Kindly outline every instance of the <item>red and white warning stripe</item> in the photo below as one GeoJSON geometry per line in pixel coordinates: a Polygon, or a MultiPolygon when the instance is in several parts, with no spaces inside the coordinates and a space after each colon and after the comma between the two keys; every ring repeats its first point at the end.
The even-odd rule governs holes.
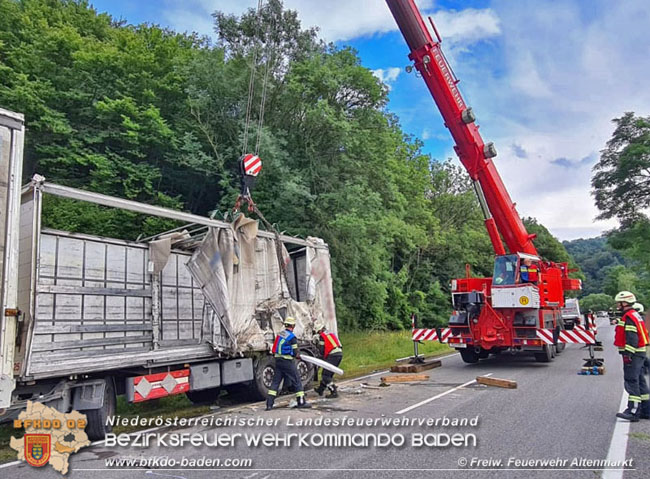
{"type": "Polygon", "coordinates": [[[451,335],[451,328],[442,328],[440,331],[440,338],[438,335],[438,331],[435,329],[412,329],[412,341],[430,341],[439,340],[443,343],[447,343],[450,335],[451,335]]]}
{"type": "Polygon", "coordinates": [[[243,158],[244,164],[244,170],[246,175],[253,176],[257,176],[261,170],[262,166],[261,159],[257,156],[252,154],[248,154],[243,158]]]}
{"type": "Polygon", "coordinates": [[[595,333],[590,331],[586,331],[581,329],[574,329],[571,330],[560,331],[558,342],[573,344],[595,344],[595,333]]]}
{"type": "Polygon", "coordinates": [[[412,341],[426,341],[437,340],[438,338],[437,330],[433,329],[413,329],[412,334],[412,341]]]}
{"type": "MultiPolygon", "coordinates": [[[[575,329],[569,331],[567,330],[559,332],[558,343],[579,344],[593,344],[596,342],[595,337],[595,333],[590,331],[586,331],[583,329],[575,329]]],[[[547,329],[537,329],[537,337],[547,344],[554,344],[554,334],[553,330],[547,329]]]]}
{"type": "Polygon", "coordinates": [[[134,402],[140,402],[167,396],[183,393],[189,391],[189,381],[190,369],[179,370],[152,374],[128,378],[127,383],[127,396],[129,401],[134,402]]]}
{"type": "Polygon", "coordinates": [[[590,328],[588,330],[583,326],[582,325],[578,325],[574,326],[574,330],[578,330],[583,331],[589,333],[597,334],[597,326],[595,322],[591,322],[590,328]]]}

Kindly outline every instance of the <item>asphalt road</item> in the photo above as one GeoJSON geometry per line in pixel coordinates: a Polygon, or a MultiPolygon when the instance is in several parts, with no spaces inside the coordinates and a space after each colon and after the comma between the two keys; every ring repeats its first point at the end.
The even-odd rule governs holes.
{"type": "MultiPolygon", "coordinates": [[[[213,435],[269,433],[286,434],[330,434],[337,437],[347,434],[404,436],[404,446],[366,447],[247,446],[242,440],[234,447],[174,447],[123,448],[97,444],[71,456],[71,478],[209,478],[216,477],[245,479],[290,478],[326,478],[475,477],[479,478],[526,477],[590,478],[603,477],[602,467],[583,465],[581,469],[572,464],[574,460],[603,460],[617,451],[610,449],[622,395],[622,373],[620,360],[612,345],[613,327],[601,323],[598,337],[607,347],[597,356],[605,358],[607,373],[602,376],[581,376],[577,373],[588,353],[578,345],[570,346],[550,364],[536,363],[532,357],[503,355],[472,365],[465,365],[457,354],[444,358],[443,367],[425,372],[430,376],[429,381],[378,388],[379,375],[342,384],[340,399],[318,399],[311,393],[314,408],[310,410],[289,409],[284,398],[272,412],[265,412],[261,403],[234,406],[217,411],[214,417],[277,418],[279,424],[274,427],[197,427],[157,430],[153,433],[205,433],[213,435]],[[477,426],[403,426],[303,427],[287,425],[287,421],[321,418],[339,419],[345,417],[353,419],[392,418],[478,418],[477,426]],[[252,465],[246,468],[199,469],[167,468],[162,465],[107,468],[106,461],[124,458],[168,457],[178,461],[204,458],[251,459],[252,465]],[[418,434],[444,441],[444,435],[460,434],[470,445],[413,447],[413,437],[418,434]],[[484,374],[517,381],[517,390],[483,386],[470,382],[484,374]],[[555,467],[530,461],[546,461],[556,459],[555,467]]],[[[622,446],[631,433],[630,446],[619,453],[633,461],[631,470],[609,470],[604,477],[647,477],[650,459],[650,420],[634,424],[620,424],[615,443],[622,446]]],[[[20,464],[0,469],[0,476],[28,478],[61,477],[49,467],[42,470],[20,464]]]]}

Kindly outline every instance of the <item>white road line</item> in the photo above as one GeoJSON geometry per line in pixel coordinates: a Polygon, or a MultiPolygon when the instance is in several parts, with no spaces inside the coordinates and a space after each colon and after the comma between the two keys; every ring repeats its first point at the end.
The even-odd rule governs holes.
{"type": "MultiPolygon", "coordinates": [[[[627,444],[629,435],[630,421],[622,420],[617,418],[606,460],[608,464],[617,463],[622,463],[626,457],[627,444]]],[[[623,479],[624,469],[607,469],[603,471],[602,479],[623,479]]],[[[623,392],[620,405],[619,410],[623,410],[627,405],[627,394],[623,392]]]]}
{"type": "MultiPolygon", "coordinates": [[[[447,395],[460,389],[476,382],[476,378],[463,384],[455,387],[437,395],[396,412],[395,414],[402,414],[410,411],[416,408],[429,403],[435,400],[447,395]]],[[[489,373],[482,376],[490,376],[494,373],[489,373]]]]}

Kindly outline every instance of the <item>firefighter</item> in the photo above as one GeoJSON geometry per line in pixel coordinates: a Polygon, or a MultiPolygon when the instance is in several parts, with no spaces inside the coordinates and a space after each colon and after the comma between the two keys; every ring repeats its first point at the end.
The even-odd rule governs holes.
{"type": "MultiPolygon", "coordinates": [[[[645,322],[645,309],[642,304],[637,302],[638,303],[634,303],[633,308],[643,317],[645,322]]],[[[650,356],[648,356],[648,350],[646,353],[646,357],[644,365],[644,374],[649,376],[650,372],[650,356]]],[[[642,411],[641,417],[648,419],[647,415],[642,411]]],[[[650,381],[648,384],[650,390],[650,381]]],[[[646,327],[647,330],[647,324],[646,327]]]]}
{"type": "MultiPolygon", "coordinates": [[[[336,334],[328,331],[324,323],[318,321],[313,325],[317,334],[313,340],[320,348],[324,360],[333,365],[338,367],[342,359],[343,353],[341,344],[336,334]]],[[[333,381],[333,377],[334,373],[328,370],[323,368],[322,378],[319,386],[314,389],[321,397],[327,388],[330,392],[327,398],[334,398],[338,397],[337,388],[333,381]]]]}
{"type": "Polygon", "coordinates": [[[291,317],[287,317],[284,321],[285,330],[279,333],[276,337],[271,351],[275,359],[275,363],[273,380],[267,396],[266,405],[267,411],[272,409],[282,381],[287,388],[296,391],[297,405],[298,408],[310,408],[311,406],[305,399],[305,395],[300,377],[294,359],[301,359],[296,336],[293,332],[296,322],[295,318],[291,317]]]}
{"type": "Polygon", "coordinates": [[[623,359],[624,383],[625,390],[629,395],[627,408],[622,412],[616,413],[617,417],[630,421],[635,422],[641,417],[650,419],[650,396],[643,372],[648,342],[648,333],[643,318],[632,306],[637,302],[634,294],[628,291],[621,291],[616,296],[617,309],[622,312],[622,316],[617,325],[615,331],[614,345],[618,347],[623,359]]]}

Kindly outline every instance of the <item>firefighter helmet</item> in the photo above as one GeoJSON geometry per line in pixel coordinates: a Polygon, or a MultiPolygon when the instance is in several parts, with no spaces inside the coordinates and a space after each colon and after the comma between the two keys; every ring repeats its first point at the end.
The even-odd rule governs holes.
{"type": "Polygon", "coordinates": [[[320,331],[325,329],[326,327],[324,323],[322,321],[318,320],[314,322],[314,329],[316,332],[320,332],[320,331]]]}
{"type": "Polygon", "coordinates": [[[632,304],[636,303],[636,298],[634,294],[628,291],[620,291],[615,297],[615,302],[624,302],[632,305],[632,304]]]}
{"type": "Polygon", "coordinates": [[[289,316],[284,320],[284,324],[290,326],[295,326],[296,324],[296,319],[293,317],[289,316]]]}
{"type": "Polygon", "coordinates": [[[645,309],[643,305],[641,303],[635,302],[632,307],[639,313],[644,313],[645,309]]]}

